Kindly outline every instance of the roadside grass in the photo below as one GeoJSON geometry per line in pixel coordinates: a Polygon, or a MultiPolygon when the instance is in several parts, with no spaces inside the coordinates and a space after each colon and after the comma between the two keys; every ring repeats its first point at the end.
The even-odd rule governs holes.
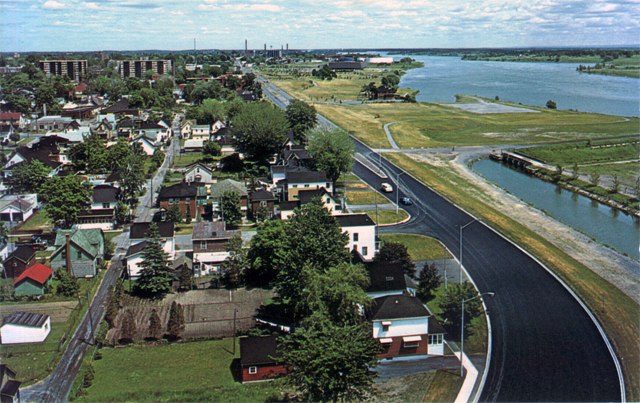
{"type": "Polygon", "coordinates": [[[527,148],[516,150],[522,154],[540,160],[552,165],[580,164],[597,163],[631,160],[637,159],[640,154],[640,142],[636,141],[622,141],[618,140],[602,144],[600,141],[596,146],[591,146],[585,143],[577,144],[562,144],[527,148]]]}
{"type": "Polygon", "coordinates": [[[399,209],[397,215],[395,210],[379,210],[377,215],[375,210],[359,211],[354,211],[354,213],[366,213],[376,224],[381,225],[389,225],[398,223],[404,220],[409,217],[405,210],[399,209]]]}
{"type": "Polygon", "coordinates": [[[281,381],[244,384],[235,381],[232,374],[235,359],[239,359],[239,348],[236,348],[236,355],[232,354],[232,339],[225,339],[158,345],[135,345],[123,348],[104,348],[100,350],[102,358],[94,362],[95,376],[92,386],[86,389],[87,394],[79,398],[80,401],[216,401],[251,402],[278,401],[283,398],[281,381]]]}
{"type": "Polygon", "coordinates": [[[381,195],[377,192],[370,190],[363,190],[361,191],[347,191],[347,203],[350,205],[372,205],[377,203],[380,204],[388,204],[392,202],[381,195]]]}
{"type": "Polygon", "coordinates": [[[640,161],[636,162],[620,163],[606,163],[589,165],[579,166],[579,173],[584,173],[589,174],[596,172],[602,175],[606,175],[610,176],[617,175],[619,178],[621,183],[630,186],[634,186],[637,178],[640,172],[640,161]]]}
{"type": "Polygon", "coordinates": [[[457,370],[447,369],[440,369],[435,372],[435,374],[427,388],[426,393],[421,401],[426,402],[454,402],[462,386],[463,380],[457,370]]]}
{"type": "Polygon", "coordinates": [[[389,128],[395,140],[401,148],[442,147],[474,145],[525,144],[569,140],[575,140],[628,135],[637,135],[639,122],[638,118],[625,118],[599,114],[554,110],[525,106],[530,109],[540,111],[533,113],[477,114],[450,107],[445,104],[419,103],[397,103],[393,104],[331,105],[315,105],[318,111],[332,121],[374,148],[390,148],[389,144],[383,129],[384,123],[397,122],[389,128]]]}
{"type": "Polygon", "coordinates": [[[421,235],[409,234],[380,234],[379,237],[384,242],[398,242],[406,245],[410,255],[414,261],[434,260],[443,259],[450,259],[451,256],[443,245],[437,239],[421,235]]]}
{"type": "Polygon", "coordinates": [[[430,187],[476,216],[531,253],[544,263],[569,285],[589,308],[606,330],[608,336],[614,346],[623,368],[628,400],[633,401],[640,399],[640,351],[637,347],[640,343],[640,307],[630,298],[621,291],[547,240],[509,217],[470,195],[482,193],[477,187],[458,176],[448,169],[417,162],[403,155],[387,153],[386,157],[400,167],[410,172],[430,187]],[[603,302],[606,309],[602,310],[603,302]]]}

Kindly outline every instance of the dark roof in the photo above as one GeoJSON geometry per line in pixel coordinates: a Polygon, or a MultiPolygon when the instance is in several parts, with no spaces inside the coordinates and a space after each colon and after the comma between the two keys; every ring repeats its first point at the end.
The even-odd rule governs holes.
{"type": "MultiPolygon", "coordinates": [[[[145,239],[149,231],[151,222],[139,222],[132,225],[130,229],[130,239],[145,239]]],[[[160,236],[160,237],[165,238],[172,238],[174,235],[174,222],[159,222],[155,224],[157,224],[160,236]]]]}
{"type": "Polygon", "coordinates": [[[404,291],[406,288],[406,283],[404,273],[402,266],[396,263],[391,263],[379,261],[375,261],[367,265],[370,279],[370,284],[367,290],[368,292],[391,291],[404,291]]]}
{"type": "Polygon", "coordinates": [[[129,106],[129,99],[123,98],[110,106],[106,108],[102,111],[103,114],[112,113],[122,113],[133,112],[137,113],[138,109],[129,106]]]}
{"type": "Polygon", "coordinates": [[[173,198],[190,198],[195,199],[197,195],[198,191],[198,186],[193,186],[184,182],[182,182],[177,184],[166,187],[161,188],[158,196],[158,200],[173,198]]]}
{"type": "Polygon", "coordinates": [[[311,159],[311,157],[309,153],[306,149],[288,149],[283,151],[283,159],[288,160],[292,158],[295,158],[303,160],[306,159],[311,159]]]}
{"type": "Polygon", "coordinates": [[[121,180],[121,176],[119,172],[120,171],[112,171],[107,177],[105,180],[106,183],[110,183],[117,182],[121,180]]]}
{"type": "Polygon", "coordinates": [[[1,396],[8,396],[12,397],[16,396],[20,386],[21,386],[21,382],[13,380],[8,380],[0,392],[1,396]]]}
{"type": "Polygon", "coordinates": [[[148,242],[147,241],[144,241],[140,242],[130,246],[127,251],[125,255],[125,257],[127,257],[131,256],[140,252],[147,246],[148,242]]]}
{"type": "Polygon", "coordinates": [[[286,170],[286,179],[288,183],[304,183],[327,182],[328,180],[325,172],[319,171],[292,171],[286,170]]]}
{"type": "Polygon", "coordinates": [[[120,193],[120,189],[110,185],[96,185],[93,189],[93,203],[107,203],[116,202],[120,193]]]}
{"type": "Polygon", "coordinates": [[[3,325],[7,324],[11,324],[24,326],[35,327],[41,327],[46,321],[49,317],[49,315],[17,311],[5,316],[3,321],[3,325]]]}
{"type": "Polygon", "coordinates": [[[161,130],[165,130],[165,127],[154,122],[147,122],[149,121],[141,123],[140,128],[142,130],[157,129],[161,130]]]}
{"type": "Polygon", "coordinates": [[[330,62],[328,65],[330,69],[339,70],[350,70],[363,69],[367,66],[367,62],[349,61],[338,61],[334,62],[330,62]]]}
{"type": "Polygon", "coordinates": [[[282,212],[283,211],[293,210],[299,206],[299,205],[298,201],[281,201],[279,204],[279,208],[282,212]]]}
{"type": "Polygon", "coordinates": [[[371,218],[365,213],[357,213],[359,214],[354,214],[336,215],[335,217],[341,227],[364,226],[374,226],[375,224],[371,218]]]}
{"type": "Polygon", "coordinates": [[[405,295],[392,295],[374,299],[370,313],[371,320],[394,319],[428,317],[430,314],[426,307],[423,305],[417,297],[405,295]]]}
{"type": "Polygon", "coordinates": [[[135,123],[134,120],[129,117],[126,117],[118,122],[117,125],[118,128],[131,128],[135,127],[135,123]]]}
{"type": "Polygon", "coordinates": [[[443,326],[440,323],[434,316],[430,316],[428,320],[428,333],[431,334],[443,334],[447,333],[443,326]]]}
{"type": "Polygon", "coordinates": [[[256,191],[252,191],[249,195],[250,200],[255,201],[263,201],[274,200],[274,197],[272,193],[266,190],[262,189],[256,191]]]}
{"type": "MultiPolygon", "coordinates": [[[[62,164],[52,159],[52,154],[58,154],[58,148],[54,145],[36,143],[31,146],[33,147],[24,146],[18,147],[15,152],[19,154],[28,162],[34,160],[38,160],[46,166],[50,168],[56,168],[62,164]]],[[[12,168],[17,166],[17,164],[12,167],[12,168]]],[[[50,135],[45,137],[51,137],[50,135]]]]}
{"type": "Polygon", "coordinates": [[[79,213],[78,217],[80,218],[101,217],[113,216],[116,209],[112,208],[107,208],[105,209],[92,209],[83,211],[79,213]]]}
{"type": "Polygon", "coordinates": [[[24,262],[28,262],[30,260],[34,257],[36,252],[31,246],[23,245],[19,245],[6,259],[16,258],[24,262]]]}
{"type": "Polygon", "coordinates": [[[272,335],[270,336],[252,336],[240,338],[240,362],[242,366],[268,364],[272,364],[277,361],[274,359],[281,357],[277,350],[278,336],[276,335],[272,335]]]}
{"type": "Polygon", "coordinates": [[[307,203],[315,199],[322,198],[326,194],[328,194],[327,190],[323,187],[320,188],[307,190],[307,189],[300,190],[298,193],[298,197],[301,204],[307,203]]]}
{"type": "Polygon", "coordinates": [[[226,226],[224,221],[216,221],[212,222],[203,222],[195,223],[193,228],[192,241],[210,239],[223,239],[230,238],[235,235],[242,232],[239,230],[227,230],[226,226]]]}

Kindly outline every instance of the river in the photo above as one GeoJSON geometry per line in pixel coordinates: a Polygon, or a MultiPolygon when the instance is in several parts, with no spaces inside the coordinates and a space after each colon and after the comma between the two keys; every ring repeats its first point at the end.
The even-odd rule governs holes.
{"type": "Polygon", "coordinates": [[[531,176],[521,171],[491,160],[483,159],[473,164],[474,170],[510,193],[552,216],[556,219],[576,229],[603,244],[607,245],[636,259],[640,259],[639,247],[640,243],[640,221],[629,215],[622,213],[615,209],[531,176]]]}
{"type": "MultiPolygon", "coordinates": [[[[424,67],[409,70],[401,79],[400,87],[420,90],[417,100],[423,102],[453,102],[456,94],[475,95],[492,98],[497,96],[502,100],[536,106],[544,106],[549,99],[555,101],[559,109],[574,109],[580,111],[625,116],[640,116],[640,79],[580,73],[575,70],[578,64],[566,63],[541,63],[474,61],[465,61],[458,57],[407,55],[424,63],[424,67]]],[[[392,55],[397,59],[405,55],[392,55]]]]}

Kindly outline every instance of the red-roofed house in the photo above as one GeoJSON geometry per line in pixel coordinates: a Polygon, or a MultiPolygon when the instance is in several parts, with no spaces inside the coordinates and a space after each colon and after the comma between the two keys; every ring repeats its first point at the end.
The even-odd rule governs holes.
{"type": "Polygon", "coordinates": [[[20,112],[0,112],[0,126],[12,126],[16,128],[24,128],[25,122],[20,112]]]}
{"type": "Polygon", "coordinates": [[[19,276],[15,280],[14,282],[15,296],[21,296],[44,295],[48,284],[52,277],[53,269],[41,263],[36,263],[28,268],[19,276]]]}

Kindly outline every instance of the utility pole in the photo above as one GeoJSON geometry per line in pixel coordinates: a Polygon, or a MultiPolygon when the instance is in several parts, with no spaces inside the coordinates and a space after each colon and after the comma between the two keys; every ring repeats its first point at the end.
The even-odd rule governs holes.
{"type": "Polygon", "coordinates": [[[485,292],[468,299],[463,299],[461,302],[461,337],[460,360],[460,373],[461,379],[464,375],[464,368],[463,364],[464,350],[464,307],[465,303],[482,297],[482,295],[488,295],[492,297],[496,294],[493,292],[485,292]]]}
{"type": "Polygon", "coordinates": [[[234,357],[236,353],[236,326],[237,312],[237,308],[234,308],[233,325],[233,353],[234,357]]]}
{"type": "Polygon", "coordinates": [[[93,323],[91,306],[90,295],[88,290],[87,292],[87,302],[88,306],[89,324],[90,333],[89,336],[89,342],[92,343],[93,335],[94,337],[93,323]]]}

